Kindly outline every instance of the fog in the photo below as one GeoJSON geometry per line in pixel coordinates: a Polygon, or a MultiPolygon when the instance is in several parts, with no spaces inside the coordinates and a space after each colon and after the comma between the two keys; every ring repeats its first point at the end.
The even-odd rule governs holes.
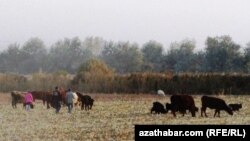
{"type": "Polygon", "coordinates": [[[250,41],[250,32],[249,28],[250,22],[250,0],[0,0],[0,50],[6,49],[10,43],[16,43],[22,44],[32,37],[38,37],[44,41],[46,46],[50,46],[55,42],[66,37],[70,38],[78,36],[81,39],[91,36],[103,37],[106,40],[138,42],[140,45],[150,40],[155,40],[163,44],[164,48],[168,48],[170,43],[176,41],[180,41],[187,38],[196,40],[196,47],[200,49],[204,48],[205,39],[209,36],[213,36],[230,35],[235,42],[243,46],[250,41]]]}

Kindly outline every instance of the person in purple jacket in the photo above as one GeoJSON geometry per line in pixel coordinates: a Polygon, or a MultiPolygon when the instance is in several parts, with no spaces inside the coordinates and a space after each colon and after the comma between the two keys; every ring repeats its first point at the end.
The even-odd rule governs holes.
{"type": "Polygon", "coordinates": [[[30,111],[31,106],[33,103],[33,97],[31,93],[31,92],[28,91],[25,95],[25,105],[26,111],[30,111]]]}

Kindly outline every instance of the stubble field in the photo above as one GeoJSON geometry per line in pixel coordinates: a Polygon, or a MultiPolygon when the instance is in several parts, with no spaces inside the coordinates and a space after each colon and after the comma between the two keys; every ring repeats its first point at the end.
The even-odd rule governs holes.
{"type": "Polygon", "coordinates": [[[196,117],[191,117],[190,112],[183,117],[179,113],[175,119],[171,113],[158,115],[150,114],[150,110],[154,101],[158,101],[162,103],[170,102],[170,96],[162,97],[151,95],[137,95],[97,94],[88,94],[95,99],[95,102],[92,110],[88,111],[84,111],[80,110],[80,107],[74,107],[72,114],[67,113],[67,107],[62,107],[60,114],[55,114],[55,109],[46,109],[46,107],[42,105],[41,101],[36,101],[35,108],[28,112],[24,110],[21,104],[18,104],[17,110],[11,107],[11,101],[10,94],[6,93],[0,93],[0,140],[11,141],[38,141],[42,140],[59,141],[71,141],[75,140],[88,141],[100,140],[107,141],[117,141],[134,140],[134,124],[155,124],[159,125],[178,124],[239,124],[250,124],[250,96],[215,96],[222,98],[228,103],[242,103],[243,105],[239,112],[234,112],[233,116],[228,115],[225,111],[221,111],[221,117],[213,118],[214,110],[208,109],[207,112],[209,117],[205,118],[200,116],[201,100],[200,102],[201,95],[197,95],[193,96],[197,107],[199,107],[199,111],[196,115],[196,117]]]}

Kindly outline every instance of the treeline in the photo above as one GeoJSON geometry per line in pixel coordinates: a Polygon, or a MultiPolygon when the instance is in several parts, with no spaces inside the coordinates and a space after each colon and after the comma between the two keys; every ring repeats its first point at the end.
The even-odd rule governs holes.
{"type": "Polygon", "coordinates": [[[32,38],[22,45],[16,43],[9,45],[7,49],[0,52],[0,72],[4,73],[9,72],[16,74],[29,74],[38,72],[49,73],[54,73],[58,71],[64,71],[71,74],[76,74],[80,66],[91,59],[97,59],[102,60],[108,67],[112,68],[115,73],[124,75],[132,73],[149,72],[161,73],[166,72],[181,73],[190,72],[195,73],[199,72],[206,73],[250,73],[250,43],[243,47],[233,41],[230,36],[221,36],[217,37],[208,37],[205,43],[206,46],[204,50],[195,53],[196,46],[194,41],[190,40],[185,40],[173,43],[168,47],[164,47],[159,43],[155,41],[150,41],[140,46],[135,43],[106,41],[101,38],[95,37],[86,38],[83,42],[78,37],[70,39],[66,38],[55,43],[51,47],[46,47],[43,41],[38,38],[32,38]],[[167,51],[163,49],[168,48],[167,51]]]}

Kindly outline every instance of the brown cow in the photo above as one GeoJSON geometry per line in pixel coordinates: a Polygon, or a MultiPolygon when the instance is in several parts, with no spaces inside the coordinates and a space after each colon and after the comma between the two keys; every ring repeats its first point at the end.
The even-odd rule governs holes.
{"type": "Polygon", "coordinates": [[[204,96],[203,95],[201,99],[202,105],[201,111],[201,115],[202,117],[204,112],[206,117],[207,117],[206,110],[207,106],[208,107],[212,109],[215,109],[214,118],[218,112],[218,117],[220,117],[220,110],[225,110],[228,114],[233,115],[232,109],[225,103],[225,101],[219,98],[204,96]]]}
{"type": "Polygon", "coordinates": [[[183,115],[183,117],[186,112],[186,110],[189,110],[191,113],[193,118],[194,117],[195,117],[196,106],[195,105],[193,97],[189,95],[172,95],[170,99],[171,100],[171,104],[172,112],[175,118],[176,116],[175,112],[178,111],[182,113],[183,115]]]}
{"type": "Polygon", "coordinates": [[[43,91],[32,91],[31,93],[33,97],[34,102],[36,99],[41,100],[43,101],[43,105],[45,105],[47,95],[51,94],[49,93],[51,92],[43,91]]]}
{"type": "Polygon", "coordinates": [[[52,104],[53,106],[52,101],[52,92],[46,91],[33,91],[31,92],[32,94],[35,102],[35,99],[38,99],[43,101],[43,105],[47,104],[47,109],[49,109],[51,105],[53,108],[52,104]]]}
{"type": "Polygon", "coordinates": [[[58,89],[62,103],[65,105],[67,104],[66,101],[66,90],[62,87],[61,87],[58,89]]]}
{"type": "MultiPolygon", "coordinates": [[[[48,92],[44,95],[46,95],[45,100],[47,103],[47,107],[49,110],[50,106],[54,108],[56,108],[54,101],[53,94],[54,90],[53,92],[48,92]]],[[[59,100],[63,103],[61,104],[66,105],[66,92],[63,87],[59,87],[58,89],[59,95],[59,100]]]]}
{"type": "MultiPolygon", "coordinates": [[[[63,89],[65,88],[61,87],[57,90],[59,91],[60,98],[63,104],[66,105],[67,104],[66,101],[66,97],[67,91],[63,89]]],[[[73,102],[74,106],[77,106],[78,105],[80,101],[78,97],[78,94],[75,92],[73,92],[73,102]]]]}

